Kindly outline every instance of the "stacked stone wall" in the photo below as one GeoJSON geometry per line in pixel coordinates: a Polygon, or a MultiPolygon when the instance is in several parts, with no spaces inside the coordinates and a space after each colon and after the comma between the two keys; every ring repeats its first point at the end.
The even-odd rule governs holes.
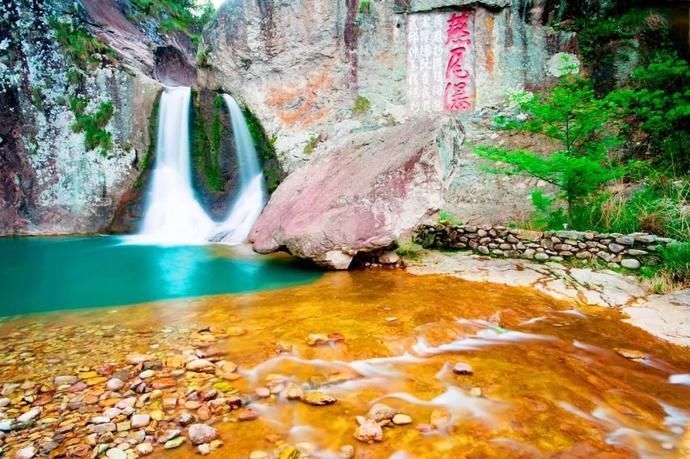
{"type": "Polygon", "coordinates": [[[547,232],[529,231],[499,226],[461,226],[445,224],[425,225],[417,230],[414,241],[426,248],[448,250],[469,250],[483,255],[559,262],[570,259],[592,262],[597,261],[603,262],[614,268],[638,269],[643,266],[653,266],[661,263],[660,248],[675,241],[671,239],[645,233],[624,234],[571,231],[551,231],[547,232]]]}

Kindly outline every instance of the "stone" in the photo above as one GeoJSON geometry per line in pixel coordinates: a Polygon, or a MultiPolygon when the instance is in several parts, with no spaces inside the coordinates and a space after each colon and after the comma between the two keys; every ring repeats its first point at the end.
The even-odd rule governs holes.
{"type": "Polygon", "coordinates": [[[118,391],[124,387],[124,382],[118,378],[111,378],[111,379],[107,381],[106,386],[107,389],[111,391],[118,391]]]}
{"type": "Polygon", "coordinates": [[[339,453],[339,458],[344,459],[350,459],[354,458],[355,454],[355,450],[353,446],[351,445],[345,445],[340,448],[339,453]]]}
{"type": "Polygon", "coordinates": [[[106,416],[97,416],[92,418],[91,417],[90,423],[95,424],[103,424],[108,423],[111,421],[112,417],[106,416]]]}
{"type": "Polygon", "coordinates": [[[370,409],[368,413],[368,417],[374,421],[379,422],[387,420],[391,420],[399,411],[384,404],[380,403],[375,403],[370,409]]]}
{"type": "Polygon", "coordinates": [[[366,443],[380,442],[383,441],[383,432],[381,426],[373,420],[366,419],[359,425],[355,431],[354,436],[357,440],[366,443]]]}
{"type": "Polygon", "coordinates": [[[255,450],[257,451],[252,451],[249,456],[249,459],[265,459],[269,458],[269,454],[267,452],[263,451],[255,450]]]}
{"type": "Polygon", "coordinates": [[[186,426],[195,421],[194,416],[187,412],[185,412],[180,415],[178,422],[181,426],[186,426]]]}
{"type": "Polygon", "coordinates": [[[479,246],[476,251],[483,255],[488,255],[490,254],[490,250],[488,247],[484,246],[479,246]]]}
{"type": "Polygon", "coordinates": [[[647,255],[649,252],[645,250],[635,249],[628,249],[625,253],[630,256],[634,256],[635,257],[640,256],[647,255]]]}
{"type": "Polygon", "coordinates": [[[151,360],[155,360],[155,356],[146,354],[134,353],[127,355],[126,359],[129,364],[135,365],[142,364],[147,361],[151,360]]]}
{"type": "Polygon", "coordinates": [[[398,425],[407,425],[412,423],[412,419],[409,415],[399,413],[395,415],[392,419],[393,424],[398,425]]]}
{"type": "Polygon", "coordinates": [[[136,452],[141,456],[146,456],[152,453],[154,449],[152,444],[148,443],[141,443],[135,447],[136,452]]]}
{"type": "Polygon", "coordinates": [[[131,416],[131,424],[133,428],[141,428],[145,427],[149,425],[151,420],[150,415],[146,414],[136,414],[131,416]]]}
{"type": "Polygon", "coordinates": [[[11,399],[9,398],[0,398],[0,408],[4,408],[10,405],[11,403],[11,399]]]}
{"type": "Polygon", "coordinates": [[[391,246],[405,234],[411,232],[425,219],[436,213],[442,207],[445,170],[443,154],[453,157],[457,154],[455,139],[463,137],[458,120],[427,116],[393,127],[356,134],[337,143],[333,149],[315,157],[303,167],[290,174],[277,189],[250,233],[249,240],[258,253],[270,253],[285,248],[295,256],[312,260],[327,269],[347,269],[357,253],[373,252],[391,246]]]}
{"type": "Polygon", "coordinates": [[[328,343],[330,340],[328,336],[324,334],[310,334],[307,338],[306,343],[311,346],[315,346],[328,343]]]}
{"type": "Polygon", "coordinates": [[[12,429],[14,423],[12,420],[4,419],[5,420],[0,420],[0,432],[10,432],[12,429]]]}
{"type": "Polygon", "coordinates": [[[37,455],[38,451],[33,445],[19,449],[15,454],[14,459],[31,459],[35,457],[37,455]]]}
{"type": "Polygon", "coordinates": [[[543,252],[539,252],[534,255],[534,259],[538,261],[546,261],[550,259],[550,256],[547,254],[543,252]]]}
{"type": "Polygon", "coordinates": [[[470,396],[477,398],[482,397],[483,393],[482,389],[478,387],[472,387],[470,390],[470,396]]]}
{"type": "Polygon", "coordinates": [[[473,374],[473,370],[471,366],[465,363],[459,362],[454,365],[454,366],[452,370],[454,374],[461,375],[471,375],[473,374]]]}
{"type": "Polygon", "coordinates": [[[145,370],[139,374],[139,378],[142,379],[148,379],[154,376],[155,372],[152,370],[145,370]]]}
{"type": "Polygon", "coordinates": [[[301,401],[310,405],[319,406],[324,406],[336,403],[337,399],[330,395],[322,392],[316,391],[305,391],[300,398],[301,401]]]}
{"type": "Polygon", "coordinates": [[[380,263],[384,265],[394,265],[400,262],[400,257],[396,252],[392,251],[388,251],[379,256],[378,259],[379,263],[380,263]]]}
{"type": "Polygon", "coordinates": [[[239,421],[251,421],[255,420],[259,418],[259,413],[249,408],[242,408],[244,409],[240,409],[237,413],[237,417],[239,421]]]}
{"type": "Polygon", "coordinates": [[[170,377],[165,377],[161,378],[155,379],[150,383],[151,388],[155,390],[160,390],[174,387],[178,384],[175,379],[170,377]]]}
{"type": "Polygon", "coordinates": [[[641,264],[639,260],[629,258],[627,259],[623,259],[620,263],[622,267],[628,269],[632,270],[636,270],[640,268],[641,264]]]}
{"type": "Polygon", "coordinates": [[[197,447],[197,451],[200,455],[205,456],[211,453],[211,448],[209,444],[202,444],[197,447]]]}
{"type": "Polygon", "coordinates": [[[185,441],[186,441],[184,437],[177,437],[170,440],[169,440],[164,443],[164,448],[167,449],[173,449],[178,447],[185,443],[185,441]]]}
{"type": "Polygon", "coordinates": [[[219,437],[216,429],[212,427],[205,424],[192,424],[188,430],[188,435],[191,442],[195,445],[199,445],[205,443],[209,443],[219,437]]]}
{"type": "Polygon", "coordinates": [[[186,369],[190,371],[203,372],[211,370],[215,368],[212,362],[204,359],[195,359],[186,364],[186,369]]]}
{"type": "Polygon", "coordinates": [[[110,422],[108,423],[91,425],[89,428],[90,432],[100,435],[104,434],[108,432],[115,432],[117,429],[116,423],[110,422]]]}
{"type": "Polygon", "coordinates": [[[106,456],[110,459],[127,459],[128,457],[126,452],[118,448],[111,448],[106,452],[106,456]]]}
{"type": "Polygon", "coordinates": [[[633,246],[635,243],[635,237],[633,236],[620,236],[622,237],[618,237],[615,239],[616,243],[621,245],[628,246],[633,246]]]}
{"type": "Polygon", "coordinates": [[[626,247],[620,244],[614,243],[610,243],[609,245],[608,243],[608,248],[612,253],[617,254],[624,251],[626,247]]]}
{"type": "Polygon", "coordinates": [[[54,385],[59,386],[68,385],[72,385],[76,383],[79,379],[77,376],[58,376],[54,378],[54,385]]]}
{"type": "Polygon", "coordinates": [[[622,348],[615,348],[616,353],[625,358],[631,360],[643,360],[647,357],[642,351],[622,348]]]}
{"type": "Polygon", "coordinates": [[[42,407],[36,407],[32,408],[28,411],[17,417],[16,421],[20,423],[25,423],[30,422],[34,420],[39,417],[42,411],[42,407]]]}
{"type": "Polygon", "coordinates": [[[255,389],[255,393],[258,397],[262,398],[266,398],[270,396],[271,392],[268,388],[264,387],[260,387],[255,389]]]}

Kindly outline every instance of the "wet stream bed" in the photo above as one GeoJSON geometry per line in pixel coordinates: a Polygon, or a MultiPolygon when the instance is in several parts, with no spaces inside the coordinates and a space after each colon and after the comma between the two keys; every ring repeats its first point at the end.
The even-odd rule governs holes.
{"type": "Polygon", "coordinates": [[[667,344],[619,320],[619,312],[559,302],[528,289],[469,282],[442,276],[414,276],[398,271],[360,271],[347,273],[328,273],[310,284],[256,292],[167,301],[127,307],[48,313],[10,318],[0,324],[0,406],[0,431],[5,417],[4,450],[9,457],[21,448],[34,447],[39,455],[86,457],[98,452],[115,457],[192,457],[198,454],[186,423],[207,423],[217,430],[202,446],[201,453],[230,458],[300,457],[420,458],[547,457],[676,457],[690,417],[690,387],[686,386],[690,365],[690,351],[667,344]],[[39,414],[26,423],[8,422],[38,407],[39,414]],[[132,414],[149,416],[146,426],[134,427],[132,414]]]}

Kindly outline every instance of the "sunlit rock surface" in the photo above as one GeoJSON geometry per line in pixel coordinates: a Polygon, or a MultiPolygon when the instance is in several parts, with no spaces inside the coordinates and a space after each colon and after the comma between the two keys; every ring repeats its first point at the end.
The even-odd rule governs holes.
{"type": "Polygon", "coordinates": [[[374,251],[386,248],[442,208],[444,186],[453,169],[459,141],[462,137],[461,126],[456,122],[428,116],[397,127],[360,134],[344,140],[331,150],[321,149],[309,164],[290,175],[274,193],[265,210],[253,228],[249,238],[257,252],[266,253],[284,249],[296,256],[311,259],[326,267],[334,269],[347,269],[356,253],[374,251]]]}

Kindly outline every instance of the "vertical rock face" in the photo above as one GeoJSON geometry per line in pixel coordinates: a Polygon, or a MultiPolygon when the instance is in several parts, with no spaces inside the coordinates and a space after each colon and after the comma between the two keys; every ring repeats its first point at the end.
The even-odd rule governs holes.
{"type": "Polygon", "coordinates": [[[296,256],[313,260],[324,267],[332,269],[348,269],[355,254],[382,250],[392,245],[442,208],[445,183],[452,171],[462,134],[458,121],[429,116],[395,127],[376,130],[347,138],[331,151],[323,151],[306,166],[293,173],[277,189],[264,212],[254,227],[250,237],[256,251],[266,253],[284,249],[296,256]]]}
{"type": "Polygon", "coordinates": [[[363,3],[349,0],[284,2],[275,0],[240,0],[225,3],[204,37],[210,48],[207,69],[202,79],[212,86],[222,87],[240,96],[257,114],[269,132],[277,135],[276,149],[283,152],[290,170],[309,160],[304,150],[314,138],[332,138],[356,130],[400,123],[424,113],[471,112],[503,102],[508,95],[518,90],[541,85],[547,77],[547,62],[552,55],[568,47],[571,36],[541,25],[543,2],[532,2],[529,9],[521,2],[507,0],[485,1],[449,0],[403,2],[390,0],[363,3]],[[450,90],[458,84],[466,86],[467,108],[452,107],[450,90]],[[463,69],[453,67],[458,47],[463,47],[463,69]],[[454,17],[466,16],[466,28],[458,32],[459,22],[454,17]],[[466,80],[451,77],[461,71],[469,74],[466,80]]]}
{"type": "MultiPolygon", "coordinates": [[[[211,87],[224,88],[244,100],[262,122],[269,135],[275,135],[275,146],[285,170],[294,171],[308,163],[313,155],[334,149],[332,143],[353,133],[399,125],[427,116],[460,116],[466,125],[475,119],[492,117],[490,110],[501,104],[512,94],[521,90],[537,89],[549,79],[548,60],[556,53],[570,50],[572,35],[556,31],[541,24],[550,13],[544,1],[495,0],[487,1],[453,0],[382,0],[373,2],[300,0],[295,2],[272,0],[240,0],[225,3],[206,32],[205,40],[209,47],[208,67],[200,78],[211,87]]],[[[445,194],[447,208],[469,211],[458,218],[474,218],[483,214],[482,199],[490,201],[487,222],[499,222],[514,218],[526,209],[515,207],[515,202],[529,202],[529,186],[517,179],[487,175],[482,162],[467,148],[459,165],[460,171],[445,194]],[[511,200],[502,200],[495,195],[506,188],[511,190],[511,200]],[[467,201],[453,206],[456,199],[467,201]]],[[[471,134],[482,129],[467,129],[471,134]]]]}
{"type": "Polygon", "coordinates": [[[151,77],[164,75],[169,83],[179,76],[180,83],[194,83],[195,69],[190,70],[189,44],[174,36],[167,40],[146,33],[130,22],[125,13],[127,3],[114,0],[88,0],[76,3],[68,0],[39,1],[9,0],[0,5],[0,112],[2,117],[0,138],[0,234],[22,234],[73,233],[102,231],[108,226],[121,199],[134,185],[144,166],[152,139],[149,133],[150,116],[161,85],[151,77]],[[176,50],[174,59],[155,52],[158,48],[176,50]]]}

